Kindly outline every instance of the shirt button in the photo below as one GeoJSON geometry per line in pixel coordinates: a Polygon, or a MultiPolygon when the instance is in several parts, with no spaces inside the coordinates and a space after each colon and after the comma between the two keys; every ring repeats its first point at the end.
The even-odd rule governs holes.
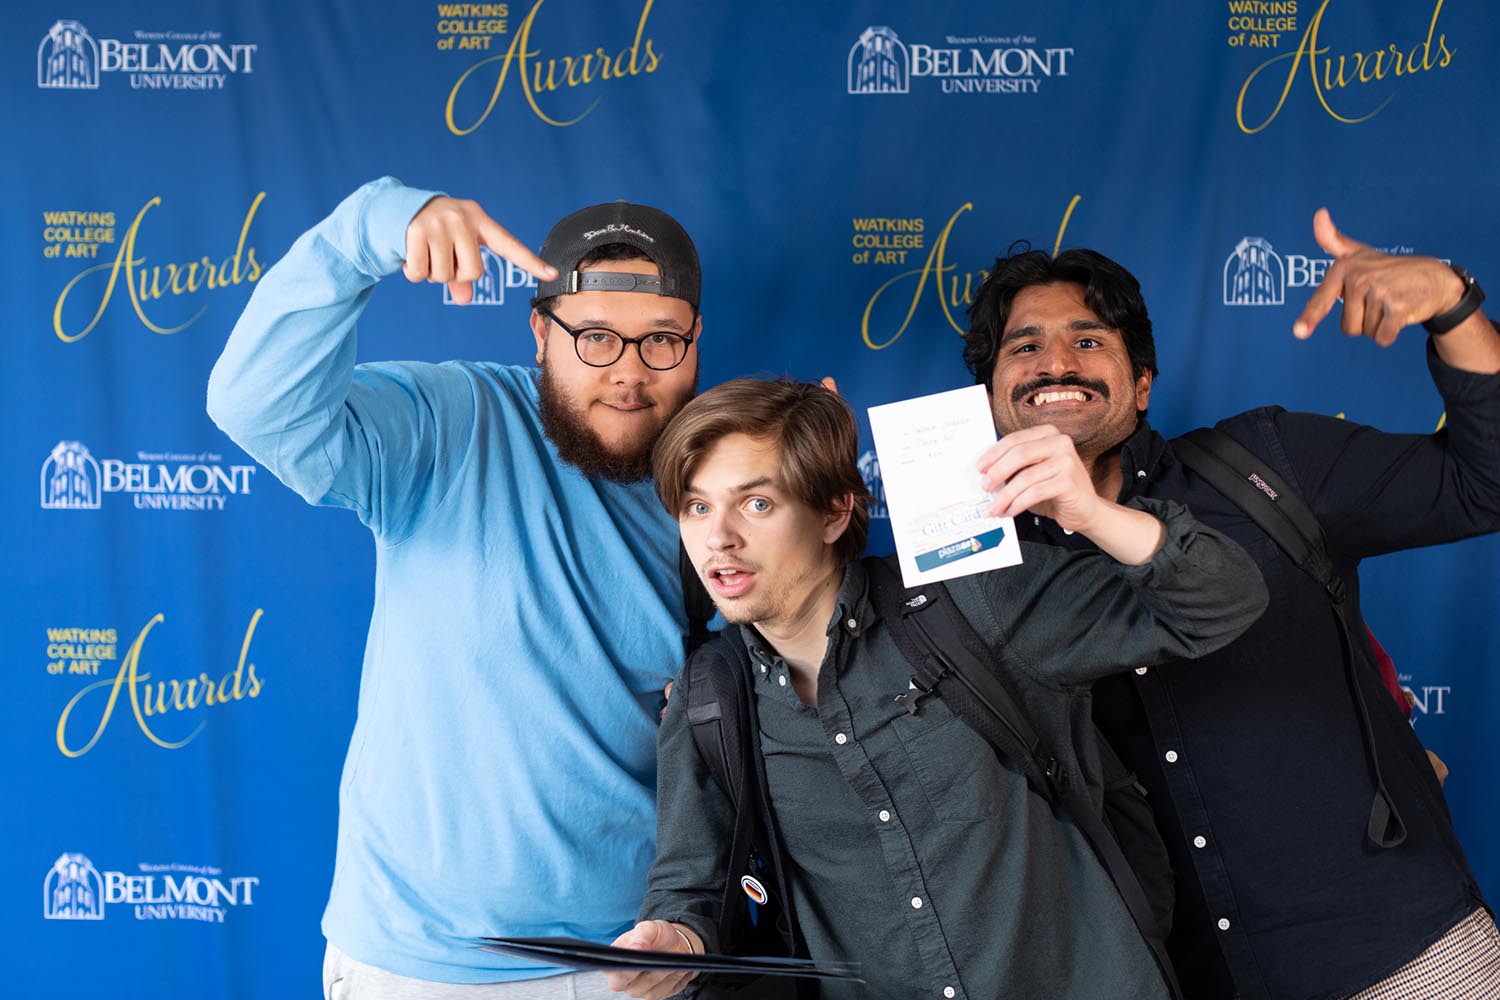
{"type": "Polygon", "coordinates": [[[943,996],[950,999],[956,996],[956,992],[953,987],[949,986],[943,989],[943,996]]]}
{"type": "Polygon", "coordinates": [[[768,672],[768,666],[763,663],[760,666],[760,672],[765,676],[768,672]]]}
{"type": "Polygon", "coordinates": [[[1177,751],[1173,750],[1167,750],[1164,756],[1165,760],[1169,763],[1176,763],[1179,759],[1179,755],[1177,751]]]}
{"type": "Polygon", "coordinates": [[[889,822],[891,818],[891,813],[887,810],[879,810],[878,817],[882,823],[889,822]]]}
{"type": "Polygon", "coordinates": [[[913,897],[911,901],[911,906],[915,909],[920,909],[923,905],[923,900],[919,897],[913,897]]]}
{"type": "Polygon", "coordinates": [[[1145,676],[1148,672],[1148,667],[1139,667],[1135,669],[1135,673],[1140,676],[1145,676]]]}
{"type": "Polygon", "coordinates": [[[1207,847],[1207,839],[1200,835],[1193,838],[1194,846],[1200,849],[1207,847]]]}
{"type": "Polygon", "coordinates": [[[1217,922],[1218,929],[1222,931],[1226,931],[1230,928],[1231,924],[1230,920],[1226,918],[1220,918],[1217,922]]]}
{"type": "Polygon", "coordinates": [[[1142,479],[1146,478],[1147,474],[1145,470],[1138,470],[1136,474],[1136,478],[1142,479]]]}
{"type": "Polygon", "coordinates": [[[778,684],[784,687],[787,683],[787,678],[784,674],[778,677],[778,684]]]}
{"type": "Polygon", "coordinates": [[[845,623],[848,629],[852,630],[856,628],[858,623],[856,619],[850,618],[845,623]]]}
{"type": "Polygon", "coordinates": [[[847,736],[843,733],[838,733],[835,737],[835,742],[839,745],[843,745],[847,743],[847,736]]]}

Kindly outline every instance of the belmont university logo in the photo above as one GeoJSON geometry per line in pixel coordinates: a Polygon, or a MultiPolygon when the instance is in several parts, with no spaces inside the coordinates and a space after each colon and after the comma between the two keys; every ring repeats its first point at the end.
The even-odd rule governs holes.
{"type": "Polygon", "coordinates": [[[186,511],[223,511],[228,497],[251,493],[251,479],[258,467],[254,465],[226,465],[216,453],[137,452],[135,463],[113,458],[95,459],[83,442],[59,441],[42,464],[40,476],[40,506],[44,509],[99,510],[104,494],[130,493],[135,508],[186,511]]]}
{"type": "Polygon", "coordinates": [[[43,917],[48,920],[104,920],[106,904],[131,906],[135,920],[173,920],[223,924],[229,911],[253,905],[260,878],[253,876],[226,877],[217,866],[175,864],[138,864],[140,872],[98,871],[88,857],[80,853],[64,852],[43,877],[43,917]]]}
{"type": "Polygon", "coordinates": [[[72,19],[56,21],[39,42],[37,58],[37,87],[45,89],[99,89],[102,73],[126,73],[131,89],[162,90],[222,90],[230,76],[253,73],[253,62],[259,45],[227,42],[220,31],[133,30],[131,41],[109,38],[94,39],[82,23],[72,19]]]}
{"type": "MultiPolygon", "coordinates": [[[[1225,306],[1284,306],[1288,292],[1301,289],[1311,290],[1321,283],[1334,262],[1334,258],[1324,255],[1315,256],[1294,252],[1278,253],[1267,238],[1259,236],[1245,236],[1236,243],[1223,264],[1222,301],[1225,306]]],[[[1382,252],[1399,256],[1409,256],[1415,251],[1410,245],[1375,247],[1382,252]]]]}
{"type": "Polygon", "coordinates": [[[903,42],[890,26],[870,25],[859,35],[847,56],[847,90],[850,95],[909,94],[913,78],[934,80],[942,94],[1037,94],[1044,81],[1068,76],[1068,64],[1075,51],[1072,47],[1050,47],[1039,45],[1037,38],[1022,33],[1014,36],[946,34],[939,45],[903,42]]]}

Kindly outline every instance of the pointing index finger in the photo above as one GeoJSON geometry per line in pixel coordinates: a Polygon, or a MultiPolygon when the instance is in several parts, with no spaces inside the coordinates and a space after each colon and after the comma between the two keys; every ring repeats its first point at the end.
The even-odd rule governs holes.
{"type": "MultiPolygon", "coordinates": [[[[1300,314],[1294,322],[1292,332],[1299,340],[1308,338],[1316,327],[1328,314],[1337,300],[1342,297],[1343,285],[1343,270],[1336,260],[1312,294],[1300,314]]],[[[1341,258],[1364,246],[1344,237],[1334,224],[1327,208],[1319,208],[1315,214],[1313,222],[1314,235],[1321,248],[1336,258],[1341,258]]]]}
{"type": "Polygon", "coordinates": [[[1311,336],[1314,329],[1328,314],[1337,300],[1341,297],[1342,281],[1334,281],[1334,272],[1331,270],[1311,296],[1293,325],[1292,332],[1299,339],[1306,339],[1311,336]]]}
{"type": "Polygon", "coordinates": [[[542,260],[507,230],[487,215],[478,221],[478,235],[482,244],[539,280],[551,280],[557,277],[556,269],[542,260]]]}

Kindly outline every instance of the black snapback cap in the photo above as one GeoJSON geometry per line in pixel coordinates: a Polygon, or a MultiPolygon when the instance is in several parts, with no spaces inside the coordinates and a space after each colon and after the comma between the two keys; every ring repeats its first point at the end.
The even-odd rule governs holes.
{"type": "Polygon", "coordinates": [[[634,291],[684,299],[697,311],[700,299],[701,273],[698,255],[692,240],[676,220],[657,208],[620,201],[589,206],[565,217],[552,228],[541,247],[540,256],[559,271],[558,279],[538,283],[537,299],[589,290],[634,291]],[[597,248],[614,242],[638,248],[658,266],[660,277],[602,270],[577,271],[578,261],[597,248]]]}

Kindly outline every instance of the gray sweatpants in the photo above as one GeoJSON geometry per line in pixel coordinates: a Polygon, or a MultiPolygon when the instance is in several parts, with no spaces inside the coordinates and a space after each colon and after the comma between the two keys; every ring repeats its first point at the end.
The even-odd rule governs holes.
{"type": "Polygon", "coordinates": [[[407,978],[354,960],[329,943],[326,948],[323,970],[323,993],[325,1000],[620,1000],[624,996],[609,990],[603,973],[582,973],[508,982],[480,984],[451,984],[407,978]]]}

